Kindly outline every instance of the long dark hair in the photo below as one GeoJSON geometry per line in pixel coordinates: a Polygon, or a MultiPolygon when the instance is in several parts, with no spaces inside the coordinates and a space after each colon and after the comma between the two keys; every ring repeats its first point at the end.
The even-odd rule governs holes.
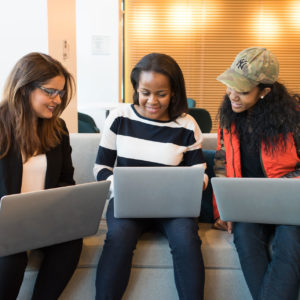
{"type": "Polygon", "coordinates": [[[3,158],[13,146],[21,151],[26,160],[35,153],[43,153],[59,144],[61,137],[65,132],[59,119],[59,117],[70,101],[74,90],[74,80],[71,74],[64,68],[60,62],[45,54],[34,52],[26,55],[17,62],[7,79],[4,89],[3,97],[0,103],[0,158],[3,158]],[[30,96],[37,86],[44,84],[56,76],[62,76],[65,78],[64,95],[61,99],[61,103],[55,110],[51,119],[38,119],[37,131],[32,129],[36,127],[34,113],[30,101],[30,96]]]}
{"type": "Polygon", "coordinates": [[[266,149],[264,150],[273,152],[274,150],[278,149],[280,140],[283,139],[283,147],[286,148],[287,137],[289,133],[292,133],[296,144],[300,146],[300,97],[297,93],[293,95],[289,93],[284,85],[276,81],[274,84],[259,84],[258,87],[261,91],[268,86],[271,90],[264,98],[259,100],[251,110],[240,113],[233,112],[229,98],[226,94],[219,110],[220,126],[229,130],[232,124],[235,124],[236,128],[236,133],[246,136],[249,134],[249,127],[254,134],[251,134],[252,139],[248,141],[250,149],[256,149],[260,146],[261,142],[264,142],[266,149]]]}
{"type": "Polygon", "coordinates": [[[183,74],[179,66],[175,60],[171,57],[165,54],[156,53],[152,53],[143,57],[136,65],[133,69],[131,73],[131,82],[134,90],[133,99],[134,104],[139,105],[138,93],[137,91],[141,72],[146,71],[151,71],[163,74],[169,78],[171,87],[171,91],[173,94],[168,109],[169,116],[171,120],[175,120],[178,117],[183,113],[186,113],[188,109],[187,104],[187,100],[185,84],[183,74]]]}

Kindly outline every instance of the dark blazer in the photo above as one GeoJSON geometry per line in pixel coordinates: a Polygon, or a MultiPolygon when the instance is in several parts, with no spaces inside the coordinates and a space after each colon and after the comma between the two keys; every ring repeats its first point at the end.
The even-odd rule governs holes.
{"type": "MultiPolygon", "coordinates": [[[[76,184],[73,178],[74,170],[72,163],[71,154],[72,149],[70,145],[69,134],[62,136],[60,144],[46,153],[47,163],[47,167],[45,181],[45,189],[76,184]]],[[[5,195],[10,194],[20,193],[22,181],[22,176],[23,170],[21,152],[11,149],[5,157],[0,160],[0,198],[5,195]]],[[[64,129],[68,132],[64,121],[61,119],[64,129]]]]}

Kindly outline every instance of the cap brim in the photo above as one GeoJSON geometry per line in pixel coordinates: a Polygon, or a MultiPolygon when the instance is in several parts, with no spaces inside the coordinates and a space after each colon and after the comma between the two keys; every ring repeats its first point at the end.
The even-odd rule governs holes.
{"type": "Polygon", "coordinates": [[[253,88],[259,84],[258,82],[251,80],[233,70],[234,69],[227,69],[226,71],[217,77],[217,80],[233,89],[238,92],[248,92],[252,90],[253,88]]]}

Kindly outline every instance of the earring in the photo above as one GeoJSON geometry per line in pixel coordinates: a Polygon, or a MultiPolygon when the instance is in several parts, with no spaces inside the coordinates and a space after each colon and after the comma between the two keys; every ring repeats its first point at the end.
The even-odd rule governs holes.
{"type": "Polygon", "coordinates": [[[264,99],[264,96],[259,97],[262,99],[264,99]]]}

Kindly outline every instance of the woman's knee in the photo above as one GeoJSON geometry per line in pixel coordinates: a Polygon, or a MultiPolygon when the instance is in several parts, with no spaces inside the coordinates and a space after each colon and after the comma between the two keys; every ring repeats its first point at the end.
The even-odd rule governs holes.
{"type": "Polygon", "coordinates": [[[244,223],[235,223],[233,229],[234,227],[234,243],[239,253],[244,253],[246,256],[248,252],[251,255],[257,251],[259,253],[263,250],[265,250],[268,246],[269,237],[263,225],[258,224],[244,223]]]}
{"type": "Polygon", "coordinates": [[[138,240],[137,237],[131,236],[127,236],[123,234],[124,235],[117,234],[114,232],[108,232],[105,241],[105,247],[107,247],[117,249],[123,249],[121,250],[127,252],[127,250],[131,251],[135,249],[136,245],[138,240]]]}
{"type": "Polygon", "coordinates": [[[171,232],[169,230],[167,237],[168,238],[171,249],[175,250],[177,249],[180,251],[184,251],[184,252],[195,249],[200,250],[201,244],[202,242],[198,234],[198,228],[197,224],[191,223],[187,223],[182,226],[177,227],[177,230],[175,230],[171,232]]]}
{"type": "Polygon", "coordinates": [[[19,289],[21,285],[28,260],[26,252],[22,252],[24,253],[20,253],[3,257],[0,257],[0,299],[14,299],[17,297],[19,289]]]}
{"type": "Polygon", "coordinates": [[[236,246],[237,246],[245,241],[244,240],[245,236],[247,236],[247,226],[245,226],[245,223],[234,223],[233,236],[233,240],[236,246]]]}
{"type": "Polygon", "coordinates": [[[15,254],[2,257],[0,257],[0,273],[5,272],[3,273],[9,272],[13,270],[17,272],[24,272],[28,262],[28,258],[26,252],[22,252],[22,253],[15,254]]]}
{"type": "Polygon", "coordinates": [[[58,254],[61,256],[68,256],[71,254],[80,254],[82,249],[82,239],[78,239],[76,240],[70,241],[57,244],[47,247],[40,249],[43,251],[48,254],[58,254]]]}
{"type": "Polygon", "coordinates": [[[273,255],[281,256],[286,260],[292,261],[291,262],[300,266],[300,226],[289,226],[281,225],[276,228],[275,236],[272,244],[273,255]]]}
{"type": "Polygon", "coordinates": [[[105,248],[110,248],[111,250],[116,249],[122,249],[122,252],[126,253],[128,252],[132,252],[135,248],[141,233],[139,229],[131,224],[124,222],[124,226],[113,226],[112,228],[108,228],[108,230],[105,241],[105,248]]]}

